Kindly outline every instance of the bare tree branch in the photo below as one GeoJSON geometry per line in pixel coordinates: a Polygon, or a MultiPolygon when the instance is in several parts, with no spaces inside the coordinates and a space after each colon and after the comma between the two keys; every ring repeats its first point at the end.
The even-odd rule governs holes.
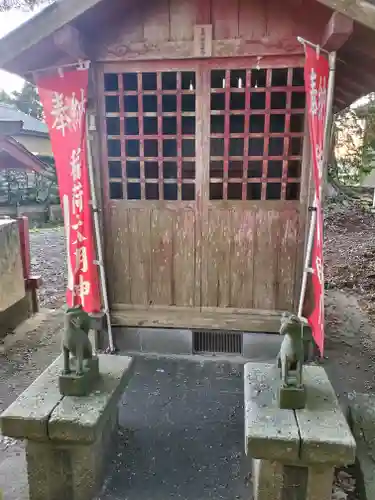
{"type": "Polygon", "coordinates": [[[53,0],[0,0],[0,12],[5,12],[14,9],[18,9],[32,11],[36,7],[40,5],[48,3],[52,3],[53,0]]]}

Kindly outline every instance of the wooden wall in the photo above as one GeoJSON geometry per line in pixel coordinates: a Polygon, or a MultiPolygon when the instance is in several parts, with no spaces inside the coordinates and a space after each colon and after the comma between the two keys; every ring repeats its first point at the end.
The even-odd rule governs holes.
{"type": "Polygon", "coordinates": [[[207,233],[201,235],[194,210],[171,205],[163,209],[157,206],[130,208],[128,202],[118,202],[111,206],[108,218],[110,225],[107,231],[107,248],[110,252],[107,256],[111,304],[132,304],[145,307],[158,306],[276,310],[291,310],[295,301],[298,254],[301,250],[304,235],[300,225],[300,213],[297,203],[284,203],[281,207],[268,202],[253,204],[246,208],[223,210],[213,208],[208,211],[207,233]]]}
{"type": "Polygon", "coordinates": [[[207,232],[202,242],[202,307],[209,307],[272,310],[292,310],[295,297],[295,281],[297,256],[300,246],[300,229],[298,203],[282,202],[259,202],[227,210],[222,210],[212,207],[208,212],[207,232]]]}
{"type": "MultiPolygon", "coordinates": [[[[201,314],[231,314],[225,325],[244,329],[250,317],[245,312],[260,311],[293,310],[296,305],[302,266],[305,235],[309,161],[303,160],[300,200],[289,201],[229,202],[212,202],[208,199],[209,141],[209,85],[208,68],[231,68],[235,57],[245,69],[255,68],[258,61],[262,67],[295,67],[303,63],[303,49],[296,39],[298,35],[319,43],[331,12],[314,0],[166,0],[124,0],[113,24],[98,36],[95,49],[98,66],[98,90],[100,98],[102,149],[106,149],[103,88],[103,73],[154,71],[162,65],[166,70],[186,64],[198,65],[196,137],[196,200],[190,204],[141,201],[107,200],[105,210],[105,245],[111,309],[137,312],[137,322],[131,323],[128,312],[121,317],[120,323],[142,325],[147,314],[162,314],[158,326],[207,325],[201,314]],[[176,314],[172,325],[169,314],[176,314]],[[186,314],[183,322],[180,313],[186,314]]],[[[103,173],[108,168],[104,151],[102,166],[103,173]]],[[[105,172],[104,182],[109,181],[105,172]]]]}
{"type": "Polygon", "coordinates": [[[146,208],[130,208],[128,202],[117,202],[110,210],[108,219],[110,224],[107,243],[111,253],[107,256],[111,303],[132,304],[143,306],[158,305],[188,307],[199,306],[199,294],[200,278],[196,268],[197,251],[196,219],[194,210],[172,205],[163,209],[151,204],[146,208]]]}
{"type": "Polygon", "coordinates": [[[250,55],[284,55],[301,53],[301,47],[295,37],[302,36],[318,43],[332,11],[313,0],[232,0],[130,0],[122,3],[116,20],[106,29],[99,33],[96,42],[96,56],[98,60],[160,59],[165,58],[176,59],[201,56],[198,25],[212,25],[212,46],[206,47],[211,57],[228,57],[250,55]]]}

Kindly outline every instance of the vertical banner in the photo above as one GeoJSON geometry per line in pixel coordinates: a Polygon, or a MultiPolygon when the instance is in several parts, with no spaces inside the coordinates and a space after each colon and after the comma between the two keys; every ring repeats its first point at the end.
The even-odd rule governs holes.
{"type": "Polygon", "coordinates": [[[314,206],[316,210],[316,227],[311,259],[311,265],[313,272],[312,281],[314,290],[315,308],[308,319],[312,330],[314,339],[322,356],[324,348],[324,283],[323,260],[323,223],[322,200],[325,137],[327,110],[327,93],[329,74],[329,63],[326,57],[315,48],[305,45],[305,82],[308,112],[309,129],[312,154],[315,194],[314,206]]]}
{"type": "Polygon", "coordinates": [[[37,82],[40,98],[43,105],[46,122],[48,126],[56,166],[60,197],[64,218],[66,242],[68,273],[67,302],[69,307],[80,306],[87,312],[99,312],[101,308],[97,266],[94,262],[96,253],[94,240],[89,177],[87,165],[86,126],[86,115],[88,80],[88,69],[78,69],[46,77],[40,77],[37,82]]]}

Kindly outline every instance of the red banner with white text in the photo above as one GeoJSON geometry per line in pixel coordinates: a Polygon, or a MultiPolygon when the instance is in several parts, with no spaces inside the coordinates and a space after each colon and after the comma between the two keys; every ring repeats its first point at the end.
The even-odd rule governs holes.
{"type": "Polygon", "coordinates": [[[80,306],[87,312],[100,312],[100,296],[98,284],[98,270],[95,261],[95,248],[91,207],[90,185],[87,164],[86,129],[86,115],[88,80],[88,69],[79,69],[67,71],[54,76],[40,77],[37,82],[39,93],[44,110],[45,118],[49,131],[56,166],[60,197],[64,218],[68,272],[67,301],[69,307],[80,306]]]}
{"type": "Polygon", "coordinates": [[[314,289],[315,307],[313,312],[308,319],[311,327],[314,339],[322,356],[324,348],[324,284],[323,261],[323,223],[322,200],[324,157],[325,128],[327,112],[327,96],[329,73],[329,64],[327,58],[320,52],[314,48],[305,45],[305,83],[308,111],[308,118],[312,155],[315,190],[316,224],[311,260],[311,265],[313,272],[312,281],[314,289]]]}

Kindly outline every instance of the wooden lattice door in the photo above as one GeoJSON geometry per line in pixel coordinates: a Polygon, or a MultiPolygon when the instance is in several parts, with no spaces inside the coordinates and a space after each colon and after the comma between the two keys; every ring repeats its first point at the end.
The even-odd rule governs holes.
{"type": "Polygon", "coordinates": [[[274,310],[292,310],[295,298],[295,284],[300,236],[300,190],[305,101],[303,74],[302,68],[250,68],[246,65],[233,67],[229,61],[225,67],[212,69],[209,76],[210,110],[209,136],[210,140],[209,168],[204,230],[203,235],[202,307],[274,310]]]}
{"type": "Polygon", "coordinates": [[[211,320],[203,319],[202,313],[232,309],[234,322],[238,309],[293,309],[297,253],[301,248],[300,215],[300,189],[305,100],[302,68],[256,68],[254,62],[228,59],[225,63],[212,61],[167,63],[163,62],[122,64],[106,66],[100,77],[104,90],[102,106],[103,118],[103,161],[107,263],[112,309],[138,310],[140,319],[145,310],[157,311],[159,325],[177,326],[193,324],[207,327],[211,320]],[[171,310],[178,311],[173,322],[168,319],[171,310]]]}
{"type": "Polygon", "coordinates": [[[196,167],[196,73],[193,67],[173,69],[169,64],[167,70],[161,65],[140,64],[138,68],[131,64],[131,69],[112,67],[102,75],[104,84],[105,144],[105,189],[108,245],[107,262],[110,278],[111,303],[113,308],[128,306],[132,308],[169,307],[192,308],[200,306],[200,277],[197,271],[197,238],[196,167]]]}

